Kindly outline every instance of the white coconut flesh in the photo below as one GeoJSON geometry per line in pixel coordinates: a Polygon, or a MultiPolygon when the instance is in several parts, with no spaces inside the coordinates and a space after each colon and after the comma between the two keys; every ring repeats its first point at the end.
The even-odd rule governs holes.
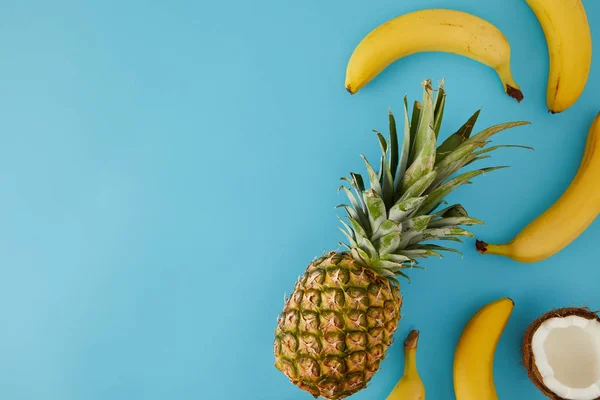
{"type": "Polygon", "coordinates": [[[558,318],[551,318],[542,323],[532,337],[532,350],[536,366],[543,379],[544,385],[554,393],[560,397],[571,400],[593,400],[600,397],[600,322],[573,315],[568,317],[558,318]]]}

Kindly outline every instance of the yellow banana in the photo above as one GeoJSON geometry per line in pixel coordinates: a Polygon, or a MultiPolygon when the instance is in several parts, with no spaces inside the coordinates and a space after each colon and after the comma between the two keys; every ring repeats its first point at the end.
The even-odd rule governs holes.
{"type": "Polygon", "coordinates": [[[505,92],[519,101],[523,100],[523,95],[513,78],[510,67],[510,46],[504,35],[492,24],[474,15],[458,11],[442,9],[430,9],[413,12],[393,19],[379,26],[372,31],[358,44],[349,61],[346,73],[346,89],[353,95],[393,62],[403,57],[420,52],[444,52],[462,55],[478,61],[496,70],[502,82],[505,92]]]}
{"type": "Polygon", "coordinates": [[[572,106],[577,100],[585,88],[590,70],[592,57],[592,39],[587,17],[584,7],[581,0],[526,0],[540,22],[546,38],[550,60],[550,67],[547,91],[547,103],[550,112],[555,113],[561,112],[572,106]]]}
{"type": "Polygon", "coordinates": [[[540,261],[548,258],[562,250],[581,234],[594,220],[600,211],[600,112],[594,120],[589,130],[585,151],[578,171],[568,188],[553,205],[527,226],[512,240],[506,244],[498,245],[477,241],[477,248],[480,253],[506,256],[520,262],[530,263],[540,261]]]}
{"type": "Polygon", "coordinates": [[[488,304],[478,311],[468,323],[464,329],[456,349],[454,361],[454,385],[456,400],[498,400],[493,375],[494,358],[497,345],[514,307],[514,302],[508,298],[503,298],[488,304]]]}
{"type": "Polygon", "coordinates": [[[386,400],[425,400],[425,389],[416,367],[416,354],[418,343],[419,331],[412,330],[405,341],[404,347],[405,351],[405,365],[403,377],[398,382],[393,390],[389,395],[386,400]]]}

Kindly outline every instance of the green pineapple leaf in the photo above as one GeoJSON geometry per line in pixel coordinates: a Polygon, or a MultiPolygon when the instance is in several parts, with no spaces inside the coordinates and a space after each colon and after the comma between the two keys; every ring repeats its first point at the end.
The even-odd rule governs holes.
{"type": "Polygon", "coordinates": [[[350,173],[350,174],[352,178],[352,185],[355,189],[358,201],[360,202],[364,212],[366,213],[366,203],[365,205],[362,199],[362,193],[365,189],[364,181],[361,175],[360,174],[350,173]]]}
{"type": "Polygon", "coordinates": [[[361,204],[360,204],[355,196],[350,189],[349,189],[345,186],[340,186],[337,191],[343,190],[350,201],[352,206],[357,210],[355,211],[362,211],[362,209],[361,204]]]}
{"type": "Polygon", "coordinates": [[[425,192],[427,194],[432,192],[440,186],[444,182],[460,169],[465,166],[468,161],[472,158],[472,152],[477,148],[482,146],[474,143],[473,145],[463,146],[454,151],[441,163],[436,166],[434,170],[437,174],[435,178],[431,183],[425,192]]]}
{"type": "Polygon", "coordinates": [[[434,118],[433,129],[435,133],[435,137],[437,138],[439,134],[441,128],[444,111],[446,96],[446,94],[443,88],[443,80],[439,87],[438,92],[436,97],[436,101],[434,113],[434,118]]]}
{"type": "Polygon", "coordinates": [[[387,208],[389,208],[393,205],[394,199],[394,184],[392,172],[390,168],[390,165],[387,161],[387,149],[388,149],[386,140],[380,132],[375,131],[379,139],[381,150],[382,151],[381,164],[379,174],[379,180],[382,190],[383,195],[382,197],[387,208]]]}
{"type": "Polygon", "coordinates": [[[401,264],[396,263],[392,261],[384,260],[378,260],[375,264],[377,268],[379,268],[386,271],[394,273],[404,268],[405,267],[401,264]]]}
{"type": "Polygon", "coordinates": [[[343,204],[339,204],[341,205],[336,206],[336,208],[343,208],[351,218],[360,222],[361,226],[368,226],[369,223],[368,218],[362,211],[356,209],[350,206],[343,204]]]}
{"type": "Polygon", "coordinates": [[[417,156],[406,172],[403,179],[402,186],[402,191],[405,192],[416,182],[422,177],[430,173],[433,169],[435,161],[435,135],[430,124],[424,130],[424,138],[428,141],[421,146],[417,156]]]}
{"type": "Polygon", "coordinates": [[[365,187],[363,179],[361,175],[359,174],[351,173],[352,178],[353,180],[353,184],[356,189],[359,193],[365,190],[365,187]]]}
{"type": "Polygon", "coordinates": [[[370,259],[367,253],[359,247],[357,245],[356,247],[352,247],[350,251],[354,259],[355,260],[360,263],[366,266],[371,264],[370,263],[370,259]]]}
{"type": "Polygon", "coordinates": [[[457,227],[445,227],[443,228],[437,228],[427,229],[420,233],[416,235],[409,241],[408,245],[419,243],[424,241],[443,240],[447,240],[456,239],[455,236],[474,237],[472,233],[464,229],[457,227]]]}
{"type": "Polygon", "coordinates": [[[439,146],[437,150],[436,163],[440,163],[444,158],[470,137],[481,110],[477,110],[469,119],[458,131],[451,135],[439,146]]]}
{"type": "Polygon", "coordinates": [[[401,234],[398,232],[392,232],[385,235],[378,240],[374,243],[380,255],[384,255],[393,253],[397,249],[400,244],[401,240],[401,234]]]}
{"type": "Polygon", "coordinates": [[[358,248],[362,250],[367,256],[369,261],[370,260],[377,260],[379,257],[378,251],[368,239],[364,238],[363,240],[359,241],[357,241],[358,245],[358,248]]]}
{"type": "Polygon", "coordinates": [[[343,228],[338,228],[344,230],[345,229],[350,236],[354,241],[355,237],[355,233],[354,231],[342,218],[338,217],[339,222],[342,224],[343,228]]]}
{"type": "Polygon", "coordinates": [[[462,145],[467,145],[478,142],[483,143],[487,141],[490,137],[502,131],[516,127],[530,124],[530,122],[524,121],[518,121],[512,122],[499,124],[495,125],[484,130],[466,140],[462,145]]]}
{"type": "Polygon", "coordinates": [[[408,250],[403,250],[403,253],[415,259],[419,258],[423,258],[436,257],[443,258],[443,255],[433,250],[429,249],[406,249],[408,250]]]}
{"type": "Polygon", "coordinates": [[[480,156],[478,157],[471,157],[464,165],[465,167],[473,163],[486,159],[490,159],[492,157],[488,156],[480,156]]]}
{"type": "Polygon", "coordinates": [[[413,105],[413,110],[411,118],[410,128],[411,138],[410,147],[409,151],[412,152],[417,134],[421,117],[421,112],[422,106],[419,101],[415,101],[413,105]]]}
{"type": "Polygon", "coordinates": [[[358,221],[350,216],[349,215],[348,219],[350,222],[353,229],[355,240],[359,243],[364,239],[368,237],[367,233],[358,221]]]}
{"type": "Polygon", "coordinates": [[[373,269],[378,273],[383,276],[390,274],[393,276],[402,276],[410,282],[410,277],[401,270],[411,267],[405,265],[392,262],[385,260],[378,260],[374,265],[373,269]]]}
{"type": "Polygon", "coordinates": [[[449,218],[444,218],[433,221],[428,224],[428,228],[448,227],[449,226],[465,225],[469,226],[474,225],[483,225],[484,223],[477,219],[469,217],[447,217],[449,218]]]}
{"type": "MultiPolygon", "coordinates": [[[[347,197],[350,201],[352,206],[352,217],[360,221],[363,226],[368,226],[368,220],[366,206],[363,202],[362,196],[355,196],[350,189],[344,186],[339,187],[344,191],[347,197]]],[[[343,205],[341,206],[345,208],[347,206],[343,205]]],[[[362,193],[357,191],[357,194],[362,193]]]]}
{"type": "Polygon", "coordinates": [[[402,233],[402,223],[394,220],[387,219],[381,223],[378,229],[374,233],[372,239],[373,241],[377,241],[379,239],[383,236],[393,232],[402,233]]]}
{"type": "MultiPolygon", "coordinates": [[[[433,94],[433,90],[430,80],[425,80],[422,84],[424,88],[423,95],[423,107],[420,113],[420,116],[413,147],[411,150],[412,155],[411,162],[414,162],[419,155],[423,152],[423,148],[430,145],[431,137],[429,134],[429,128],[433,126],[434,119],[433,94]]],[[[432,135],[435,139],[435,134],[432,135]]]]}
{"type": "Polygon", "coordinates": [[[404,193],[399,199],[398,201],[401,201],[415,197],[420,196],[429,188],[436,179],[438,172],[434,170],[422,177],[407,189],[404,193]]]}
{"type": "Polygon", "coordinates": [[[439,252],[443,251],[456,253],[462,255],[462,252],[455,249],[441,246],[433,244],[418,244],[407,247],[409,248],[403,250],[403,254],[415,258],[426,258],[433,252],[435,256],[443,257],[443,255],[439,252]]]}
{"type": "MultiPolygon", "coordinates": [[[[366,207],[362,200],[362,191],[364,191],[364,185],[362,190],[356,185],[356,181],[351,179],[344,177],[340,179],[347,182],[351,185],[355,192],[356,193],[352,193],[352,191],[345,186],[341,184],[342,191],[343,189],[347,196],[350,200],[349,192],[357,203],[355,206],[351,199],[353,206],[359,209],[364,213],[366,213],[366,207]]],[[[338,191],[339,193],[339,188],[338,191]]]]}
{"type": "Polygon", "coordinates": [[[437,251],[441,251],[450,252],[462,255],[464,254],[458,250],[433,244],[419,244],[421,245],[411,246],[411,248],[418,247],[428,249],[432,249],[437,251]]]}
{"type": "Polygon", "coordinates": [[[348,239],[350,246],[351,247],[358,247],[358,244],[354,239],[347,231],[340,227],[337,228],[344,234],[344,236],[348,239]]]}
{"type": "Polygon", "coordinates": [[[458,204],[453,205],[445,208],[431,215],[435,218],[460,217],[469,217],[467,212],[462,205],[458,204]]]}
{"type": "Polygon", "coordinates": [[[398,264],[409,263],[415,263],[414,259],[405,254],[387,254],[382,256],[382,260],[387,260],[392,261],[398,264]]]}
{"type": "Polygon", "coordinates": [[[383,136],[379,131],[375,130],[372,131],[378,136],[381,151],[384,156],[387,154],[388,147],[386,139],[383,136]]]}
{"type": "Polygon", "coordinates": [[[408,163],[411,144],[411,128],[408,117],[408,112],[407,99],[405,95],[404,102],[404,138],[403,142],[401,155],[398,168],[397,175],[395,178],[395,200],[400,198],[402,194],[402,179],[405,174],[408,163]]]}
{"type": "Polygon", "coordinates": [[[403,179],[402,186],[403,192],[422,176],[430,172],[433,168],[435,161],[436,148],[435,147],[436,142],[435,133],[433,130],[434,114],[433,99],[432,101],[433,91],[430,80],[427,80],[422,84],[424,88],[423,95],[423,108],[421,112],[415,139],[409,155],[410,165],[403,179]]]}
{"type": "Polygon", "coordinates": [[[468,182],[472,178],[498,169],[507,168],[506,166],[501,166],[499,167],[483,168],[483,169],[467,172],[445,183],[433,191],[422,205],[418,212],[421,214],[427,214],[433,210],[434,205],[436,205],[456,188],[468,182]]]}
{"type": "Polygon", "coordinates": [[[412,233],[417,232],[421,232],[427,228],[430,221],[432,217],[431,215],[421,215],[410,219],[404,222],[402,226],[402,232],[410,232],[412,233]]]}
{"type": "Polygon", "coordinates": [[[386,207],[384,202],[374,190],[370,189],[364,192],[364,200],[367,205],[368,215],[370,226],[371,226],[372,232],[376,232],[381,224],[387,219],[387,212],[386,207]]]}
{"type": "Polygon", "coordinates": [[[404,248],[408,245],[413,238],[427,229],[428,224],[431,217],[430,215],[421,215],[410,219],[403,223],[403,234],[401,240],[401,247],[404,248]]]}
{"type": "Polygon", "coordinates": [[[501,148],[519,148],[531,150],[533,151],[534,149],[533,147],[520,145],[495,145],[473,153],[475,156],[479,156],[483,154],[491,152],[501,148]]]}
{"type": "Polygon", "coordinates": [[[399,163],[398,146],[397,128],[395,119],[390,108],[388,112],[389,125],[390,137],[390,168],[392,176],[392,182],[394,182],[396,175],[399,163]]]}
{"type": "Polygon", "coordinates": [[[382,189],[381,185],[379,181],[379,177],[367,159],[364,155],[361,155],[366,165],[367,170],[369,178],[371,189],[375,191],[381,199],[382,197],[383,199],[382,189]]]}
{"type": "Polygon", "coordinates": [[[411,283],[411,278],[406,274],[400,270],[394,272],[396,275],[401,276],[406,279],[407,279],[408,283],[411,283]]]}
{"type": "Polygon", "coordinates": [[[390,210],[389,215],[389,219],[400,222],[406,219],[424,203],[427,197],[412,197],[405,200],[400,201],[393,206],[390,210]]]}

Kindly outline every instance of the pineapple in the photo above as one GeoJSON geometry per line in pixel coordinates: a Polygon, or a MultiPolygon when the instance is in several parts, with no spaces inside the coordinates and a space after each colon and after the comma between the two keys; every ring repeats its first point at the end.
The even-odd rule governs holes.
{"type": "Polygon", "coordinates": [[[391,343],[399,321],[402,302],[399,277],[408,278],[407,269],[419,268],[418,259],[433,256],[441,256],[440,252],[457,250],[426,242],[445,240],[461,242],[460,237],[473,237],[470,232],[460,227],[481,224],[479,220],[470,217],[459,203],[437,211],[446,196],[456,188],[477,176],[501,167],[478,169],[453,176],[462,168],[480,159],[487,158],[486,154],[502,146],[485,147],[490,137],[499,132],[528,122],[513,122],[494,126],[470,137],[479,114],[479,110],[457,131],[436,148],[436,144],[443,117],[446,94],[441,83],[434,100],[434,92],[430,79],[422,83],[424,90],[422,102],[416,101],[410,119],[407,99],[404,97],[404,134],[400,152],[394,115],[389,111],[389,142],[377,131],[382,154],[379,172],[375,170],[364,156],[369,184],[368,189],[361,175],[351,173],[340,188],[348,197],[350,204],[341,206],[347,213],[348,224],[341,219],[342,231],[348,240],[343,251],[331,252],[313,261],[299,279],[278,318],[274,342],[275,366],[296,385],[314,396],[332,400],[343,399],[365,388],[378,369],[391,343]]]}

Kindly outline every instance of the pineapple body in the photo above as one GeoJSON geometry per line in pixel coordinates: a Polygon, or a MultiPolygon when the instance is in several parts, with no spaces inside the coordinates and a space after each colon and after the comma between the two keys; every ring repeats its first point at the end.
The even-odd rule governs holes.
{"type": "Polygon", "coordinates": [[[312,262],[298,281],[291,296],[287,299],[276,329],[274,346],[277,367],[295,384],[316,397],[320,396],[332,400],[343,399],[363,389],[378,369],[379,365],[391,343],[399,321],[402,300],[397,285],[359,264],[348,252],[332,252],[312,262]]]}

